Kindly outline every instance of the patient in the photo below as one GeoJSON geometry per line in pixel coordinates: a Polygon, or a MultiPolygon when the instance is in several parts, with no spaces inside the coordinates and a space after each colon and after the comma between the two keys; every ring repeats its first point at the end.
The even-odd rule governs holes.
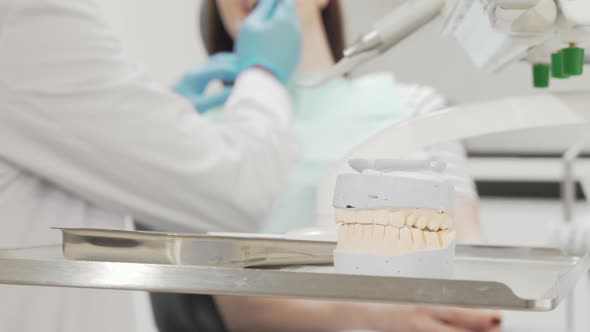
{"type": "MultiPolygon", "coordinates": [[[[311,90],[299,89],[292,84],[290,88],[294,103],[294,119],[301,152],[301,158],[292,173],[288,187],[270,219],[266,232],[283,233],[291,229],[313,226],[327,221],[317,218],[317,187],[323,176],[354,147],[370,136],[398,121],[421,113],[435,111],[445,106],[445,101],[430,88],[398,84],[390,73],[379,73],[353,79],[347,78],[337,79],[318,89],[311,90]]],[[[215,301],[227,328],[232,331],[340,331],[358,329],[381,331],[490,331],[498,328],[500,318],[498,313],[448,308],[330,302],[303,300],[216,296],[215,301]]],[[[298,0],[298,11],[303,30],[303,53],[296,80],[314,76],[327,70],[341,57],[344,40],[343,26],[339,3],[335,0],[298,0]]],[[[416,153],[418,157],[438,156],[450,163],[451,172],[444,176],[454,182],[458,192],[455,211],[455,223],[459,239],[474,242],[481,240],[477,219],[477,197],[471,180],[465,170],[465,158],[463,149],[459,143],[449,143],[416,153]]],[[[231,52],[240,24],[256,4],[257,0],[205,0],[202,16],[202,32],[208,53],[231,52]]]]}

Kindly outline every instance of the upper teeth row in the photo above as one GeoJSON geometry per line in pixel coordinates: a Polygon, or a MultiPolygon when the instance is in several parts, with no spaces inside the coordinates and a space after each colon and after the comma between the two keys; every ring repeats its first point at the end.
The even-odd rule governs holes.
{"type": "Polygon", "coordinates": [[[367,209],[347,209],[337,208],[335,211],[335,222],[340,223],[372,224],[389,225],[397,228],[401,228],[405,225],[420,229],[427,229],[433,231],[444,230],[452,228],[452,218],[448,214],[428,209],[401,209],[389,208],[367,209]]]}

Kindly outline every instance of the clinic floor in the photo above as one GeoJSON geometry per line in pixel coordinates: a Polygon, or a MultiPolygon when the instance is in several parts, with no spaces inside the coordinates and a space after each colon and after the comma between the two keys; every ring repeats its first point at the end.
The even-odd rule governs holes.
{"type": "MultiPolygon", "coordinates": [[[[484,234],[491,244],[521,245],[530,246],[543,246],[545,238],[544,225],[549,222],[559,222],[562,218],[560,202],[556,200],[493,199],[482,199],[481,206],[481,221],[484,234]]],[[[574,328],[570,331],[566,327],[566,307],[563,302],[555,311],[543,313],[513,312],[504,312],[504,327],[503,331],[510,332],[553,332],[560,331],[574,332],[590,331],[590,285],[589,278],[583,278],[574,290],[575,295],[574,328]]],[[[581,203],[576,208],[577,214],[589,211],[588,207],[581,203]]]]}

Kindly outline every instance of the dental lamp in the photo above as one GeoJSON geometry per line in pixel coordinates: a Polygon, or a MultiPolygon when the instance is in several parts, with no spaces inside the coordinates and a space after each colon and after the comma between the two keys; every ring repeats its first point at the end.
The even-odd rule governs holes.
{"type": "Polygon", "coordinates": [[[442,34],[453,36],[468,55],[476,66],[488,72],[495,72],[517,61],[527,61],[533,65],[534,87],[548,87],[550,77],[561,79],[582,75],[584,63],[590,63],[590,58],[585,57],[583,46],[590,38],[590,1],[586,0],[409,0],[375,23],[369,31],[363,34],[343,52],[344,57],[332,69],[327,75],[314,82],[301,82],[297,84],[303,87],[318,87],[332,78],[346,74],[360,65],[379,56],[437,17],[442,17],[442,34]]]}

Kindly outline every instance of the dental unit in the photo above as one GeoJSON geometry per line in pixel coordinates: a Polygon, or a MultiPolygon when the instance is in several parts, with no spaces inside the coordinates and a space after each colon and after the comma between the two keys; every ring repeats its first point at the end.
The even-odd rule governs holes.
{"type": "Polygon", "coordinates": [[[437,17],[442,17],[442,35],[449,35],[455,38],[477,67],[490,72],[496,72],[517,61],[527,61],[533,65],[533,83],[535,87],[548,87],[550,77],[561,79],[582,75],[584,63],[590,63],[582,47],[586,44],[590,36],[590,2],[585,0],[413,0],[406,2],[375,23],[369,31],[363,34],[343,52],[344,57],[324,77],[312,82],[298,82],[299,86],[312,88],[323,84],[331,79],[348,73],[360,65],[381,55],[437,17]]]}

